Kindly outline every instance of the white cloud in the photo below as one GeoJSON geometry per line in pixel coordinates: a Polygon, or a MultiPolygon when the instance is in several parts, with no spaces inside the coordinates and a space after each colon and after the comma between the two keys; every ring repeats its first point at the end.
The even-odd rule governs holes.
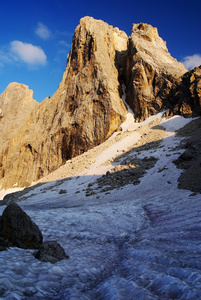
{"type": "Polygon", "coordinates": [[[37,27],[35,31],[35,34],[39,36],[41,38],[45,40],[51,37],[51,32],[46,25],[45,26],[42,22],[38,22],[37,27]]]}
{"type": "Polygon", "coordinates": [[[60,40],[59,43],[60,45],[66,47],[66,48],[70,48],[72,46],[70,44],[63,40],[60,40]]]}
{"type": "Polygon", "coordinates": [[[47,58],[43,50],[39,47],[28,43],[24,43],[20,41],[12,41],[10,44],[10,48],[12,57],[16,60],[20,60],[28,64],[34,65],[35,64],[40,64],[44,65],[46,62],[47,58]]]}
{"type": "Polygon", "coordinates": [[[199,54],[195,54],[191,56],[188,56],[184,57],[184,58],[183,62],[185,66],[187,69],[191,69],[200,65],[201,65],[201,55],[199,54]]]}
{"type": "Polygon", "coordinates": [[[5,64],[13,62],[12,61],[12,60],[9,56],[7,51],[6,53],[4,49],[4,51],[0,50],[0,67],[3,67],[5,64]]]}

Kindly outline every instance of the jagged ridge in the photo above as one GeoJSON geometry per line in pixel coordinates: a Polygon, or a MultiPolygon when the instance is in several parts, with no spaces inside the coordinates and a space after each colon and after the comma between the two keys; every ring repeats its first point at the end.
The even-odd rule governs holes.
{"type": "MultiPolygon", "coordinates": [[[[1,188],[8,188],[14,185],[26,186],[53,171],[70,159],[105,141],[119,126],[125,119],[127,111],[121,98],[123,94],[123,87],[126,91],[126,100],[133,110],[137,121],[143,120],[160,110],[166,104],[173,82],[186,72],[184,66],[171,57],[164,42],[158,35],[157,29],[147,24],[134,24],[131,36],[128,38],[124,32],[100,20],[96,20],[90,17],[86,17],[81,19],[74,33],[71,50],[69,55],[66,69],[58,89],[51,98],[47,98],[37,105],[34,100],[30,98],[30,92],[22,85],[16,86],[19,91],[27,90],[25,94],[20,91],[19,96],[28,108],[22,119],[22,110],[18,109],[15,113],[18,117],[12,120],[12,125],[15,130],[11,131],[9,137],[6,132],[0,151],[0,180],[1,188]]],[[[6,111],[5,100],[12,106],[16,101],[16,92],[14,88],[10,95],[7,89],[0,97],[0,125],[1,137],[5,131],[5,124],[11,123],[6,111]]]]}

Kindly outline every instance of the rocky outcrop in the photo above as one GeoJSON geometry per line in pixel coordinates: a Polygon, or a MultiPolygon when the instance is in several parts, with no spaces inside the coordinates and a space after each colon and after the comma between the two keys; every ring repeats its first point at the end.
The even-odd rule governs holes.
{"type": "Polygon", "coordinates": [[[66,255],[64,250],[63,248],[58,242],[54,241],[47,241],[42,244],[39,249],[34,255],[37,259],[43,262],[46,262],[55,263],[61,260],[70,258],[66,255]]]}
{"type": "Polygon", "coordinates": [[[181,144],[182,148],[184,148],[184,151],[174,162],[177,167],[182,170],[182,172],[178,180],[178,188],[190,190],[195,193],[201,193],[201,182],[200,178],[201,170],[201,150],[200,152],[201,146],[201,117],[194,119],[189,123],[178,131],[177,134],[178,136],[182,137],[181,144]]]}
{"type": "Polygon", "coordinates": [[[53,101],[59,102],[63,106],[63,113],[58,115],[55,119],[54,123],[57,127],[58,121],[61,130],[52,131],[52,141],[60,142],[62,146],[62,159],[66,160],[82,153],[107,139],[112,134],[125,118],[126,110],[122,101],[119,95],[118,68],[115,64],[115,59],[116,51],[126,50],[127,44],[127,38],[126,34],[110,26],[105,22],[88,17],[80,19],[80,23],[76,29],[73,39],[71,51],[68,58],[67,68],[58,90],[53,97],[53,101]],[[62,114],[67,113],[66,117],[62,114]]]}
{"type": "Polygon", "coordinates": [[[200,66],[191,70],[183,75],[178,81],[174,83],[168,98],[168,105],[169,107],[167,112],[167,116],[171,116],[177,114],[182,115],[186,117],[199,116],[201,115],[201,66],[200,66]]]}
{"type": "Polygon", "coordinates": [[[173,82],[186,72],[184,65],[180,63],[169,54],[165,42],[159,37],[157,29],[147,24],[141,23],[139,24],[133,24],[132,34],[129,39],[127,62],[127,67],[125,75],[126,83],[126,101],[130,106],[134,112],[136,121],[141,121],[154,114],[162,108],[166,102],[166,98],[170,91],[173,82]]]}
{"type": "MultiPolygon", "coordinates": [[[[66,70],[60,85],[58,89],[51,98],[47,98],[33,108],[30,109],[28,118],[24,117],[16,124],[13,118],[12,125],[15,129],[14,134],[5,137],[8,141],[0,151],[0,182],[1,188],[6,188],[14,186],[12,185],[26,186],[56,169],[68,160],[101,143],[111,135],[125,119],[126,113],[126,109],[120,97],[119,91],[118,70],[122,66],[121,59],[115,61],[116,52],[126,51],[127,45],[127,38],[126,34],[102,21],[87,17],[81,19],[79,24],[75,31],[71,50],[68,59],[66,70]]],[[[6,93],[8,105],[12,106],[17,97],[14,89],[12,98],[7,89],[1,96],[3,102],[6,93]]],[[[4,131],[6,125],[2,123],[4,118],[0,120],[4,131]]],[[[0,106],[4,115],[6,115],[5,109],[0,106]]]]}
{"type": "Polygon", "coordinates": [[[4,247],[17,247],[27,249],[38,249],[42,244],[43,237],[41,232],[37,225],[33,222],[30,218],[15,202],[11,202],[4,211],[0,220],[0,243],[4,247]]]}
{"type": "Polygon", "coordinates": [[[127,111],[121,98],[126,93],[126,101],[134,111],[136,121],[140,121],[157,112],[167,103],[167,98],[173,82],[186,72],[184,66],[171,57],[164,42],[158,35],[157,29],[142,23],[133,25],[132,33],[129,40],[125,32],[111,26],[100,20],[96,20],[90,17],[86,17],[81,19],[74,33],[71,50],[69,54],[66,69],[58,89],[51,98],[46,98],[39,104],[33,100],[33,92],[23,85],[14,83],[10,84],[0,97],[0,133],[1,137],[0,154],[0,189],[16,186],[27,186],[57,169],[68,160],[90,149],[106,140],[119,126],[125,119],[127,111]]]}
{"type": "Polygon", "coordinates": [[[17,247],[25,249],[38,249],[34,254],[35,258],[39,259],[40,261],[45,262],[55,263],[63,259],[68,259],[69,257],[65,252],[62,246],[58,242],[54,241],[49,241],[43,242],[43,235],[38,227],[31,219],[21,208],[16,202],[10,201],[10,202],[3,212],[2,216],[0,216],[0,251],[5,251],[9,247],[17,247]]]}
{"type": "MultiPolygon", "coordinates": [[[[0,134],[1,138],[0,153],[0,179],[5,178],[8,180],[11,178],[11,184],[8,183],[8,186],[12,186],[16,181],[13,177],[12,173],[15,169],[15,161],[20,164],[19,160],[20,154],[22,150],[19,145],[20,145],[21,141],[19,140],[25,138],[18,133],[23,131],[26,136],[27,134],[25,126],[29,123],[29,117],[31,111],[36,109],[39,105],[33,98],[33,91],[29,90],[28,86],[22,84],[16,83],[10,83],[7,88],[0,96],[0,110],[1,114],[0,121],[0,134]]],[[[1,179],[0,181],[0,188],[5,186],[3,185],[1,186],[1,179]]],[[[20,171],[23,172],[23,169],[20,171]]]]}
{"type": "Polygon", "coordinates": [[[33,91],[29,89],[26,85],[13,82],[9,84],[5,91],[0,95],[0,129],[1,141],[5,142],[10,140],[14,136],[16,132],[24,123],[29,116],[31,110],[35,109],[39,104],[33,98],[33,91]]]}

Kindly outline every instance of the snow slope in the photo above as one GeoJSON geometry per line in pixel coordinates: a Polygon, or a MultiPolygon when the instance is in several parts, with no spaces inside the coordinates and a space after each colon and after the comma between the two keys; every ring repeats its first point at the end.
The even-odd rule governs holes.
{"type": "MultiPolygon", "coordinates": [[[[157,149],[151,149],[144,151],[133,152],[133,157],[144,157],[155,156],[158,160],[153,168],[149,169],[138,186],[131,184],[105,192],[87,195],[86,190],[103,174],[114,167],[112,164],[104,164],[109,158],[122,154],[121,150],[134,145],[140,138],[139,132],[132,130],[128,137],[112,145],[96,158],[96,162],[88,169],[74,177],[63,180],[47,183],[37,187],[26,195],[27,199],[18,203],[39,227],[43,234],[45,240],[56,240],[63,246],[70,259],[61,261],[55,264],[41,262],[34,258],[32,250],[13,248],[0,253],[0,299],[103,299],[107,300],[158,299],[201,299],[201,237],[200,233],[201,209],[201,197],[186,190],[178,190],[177,185],[177,180],[181,172],[172,162],[183,152],[178,147],[180,140],[175,135],[175,131],[191,120],[176,116],[170,119],[161,119],[161,123],[166,130],[166,135],[157,149]],[[61,189],[67,190],[65,194],[58,194],[61,189]]],[[[161,118],[162,114],[147,120],[142,124],[147,124],[157,117],[161,118]]],[[[0,206],[0,215],[6,207],[0,206]]],[[[126,130],[130,128],[124,124],[126,130]]],[[[98,188],[93,184],[94,189],[98,188]]]]}

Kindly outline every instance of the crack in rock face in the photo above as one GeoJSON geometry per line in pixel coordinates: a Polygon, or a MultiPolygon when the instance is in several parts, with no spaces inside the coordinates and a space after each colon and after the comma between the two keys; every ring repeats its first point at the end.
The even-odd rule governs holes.
{"type": "Polygon", "coordinates": [[[158,35],[157,29],[145,23],[135,24],[129,39],[126,33],[100,20],[96,20],[90,17],[84,17],[80,21],[74,33],[71,50],[69,54],[65,72],[59,87],[52,97],[45,98],[40,104],[33,100],[33,93],[25,85],[13,83],[0,95],[0,130],[2,141],[0,148],[0,183],[2,188],[7,188],[15,186],[29,186],[32,182],[48,175],[66,163],[66,161],[81,154],[105,141],[125,121],[127,112],[124,101],[129,104],[135,115],[135,122],[141,121],[161,110],[167,103],[167,96],[171,89],[172,83],[186,72],[184,66],[171,57],[164,42],[158,35]],[[8,128],[10,136],[7,138],[8,128]]]}

